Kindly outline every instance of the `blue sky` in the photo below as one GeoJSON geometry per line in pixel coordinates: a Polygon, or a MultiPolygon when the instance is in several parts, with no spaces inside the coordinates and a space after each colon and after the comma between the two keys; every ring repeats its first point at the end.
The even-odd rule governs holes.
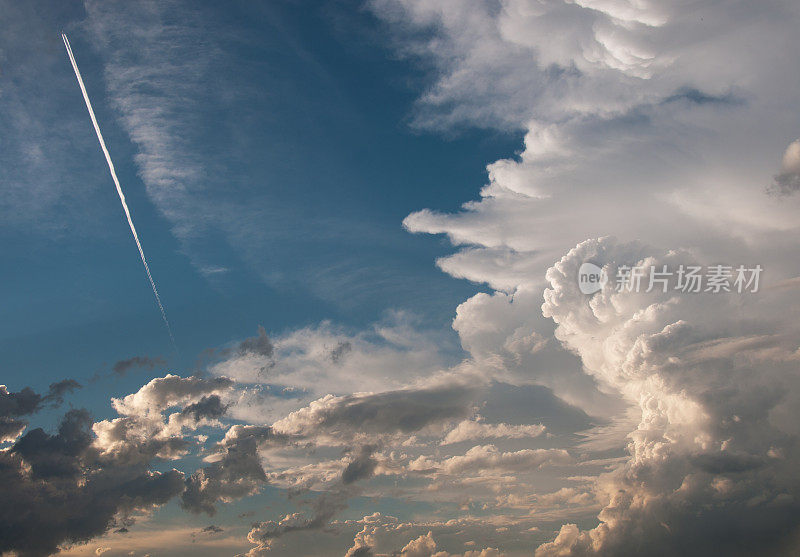
{"type": "Polygon", "coordinates": [[[800,74],[797,70],[799,7],[791,0],[689,0],[342,0],[251,2],[120,1],[0,2],[0,241],[4,265],[0,337],[0,552],[28,556],[152,555],[490,557],[636,554],[656,546],[666,555],[781,555],[797,552],[800,444],[798,212],[800,208],[800,74]],[[714,268],[761,270],[759,283],[743,291],[729,279],[728,289],[622,288],[617,272],[628,267],[675,276],[692,265],[709,281],[714,268]],[[68,35],[176,340],[170,342],[60,35],[68,35]],[[586,262],[613,278],[588,293],[580,288],[579,275],[586,262]]]}
{"type": "MultiPolygon", "coordinates": [[[[9,273],[3,306],[11,310],[2,332],[7,378],[37,378],[36,386],[45,386],[54,375],[84,377],[110,365],[122,355],[165,354],[173,365],[189,367],[199,351],[252,333],[259,324],[275,332],[327,319],[357,327],[379,320],[388,309],[407,309],[439,328],[448,328],[454,306],[477,288],[441,274],[432,261],[448,249],[439,239],[409,235],[400,225],[404,216],[422,206],[453,210],[485,180],[485,163],[518,146],[520,134],[470,131],[445,139],[408,126],[416,89],[426,79],[416,68],[392,55],[378,39],[376,19],[349,6],[318,3],[299,9],[292,5],[214,7],[198,6],[193,11],[222,38],[225,59],[213,67],[218,80],[187,102],[190,136],[183,148],[202,155],[204,195],[250,206],[239,239],[212,225],[186,242],[171,233],[171,223],[148,199],[135,163],[136,147],[121,127],[104,89],[102,55],[80,32],[84,11],[79,3],[55,15],[50,6],[17,8],[19,24],[30,28],[37,40],[31,66],[6,69],[7,76],[51,91],[44,102],[63,109],[38,116],[43,124],[64,132],[46,142],[47,153],[82,167],[79,177],[51,169],[60,190],[59,199],[22,225],[2,228],[9,273]],[[181,360],[171,352],[104,163],[64,54],[50,35],[74,29],[71,40],[181,350],[181,360]],[[223,84],[235,92],[235,107],[219,90],[223,84]],[[50,338],[46,352],[35,349],[43,336],[50,338]]],[[[19,189],[38,180],[34,167],[16,179],[19,189]]],[[[196,56],[190,47],[182,56],[196,56]]]]}

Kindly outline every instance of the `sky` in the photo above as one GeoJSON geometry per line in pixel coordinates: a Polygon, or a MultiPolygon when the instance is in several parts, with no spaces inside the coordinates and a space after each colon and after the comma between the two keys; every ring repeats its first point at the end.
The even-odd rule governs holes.
{"type": "Polygon", "coordinates": [[[342,556],[463,557],[597,555],[793,555],[800,549],[800,330],[798,326],[800,170],[800,74],[797,59],[800,6],[790,0],[277,0],[273,2],[0,2],[0,242],[4,263],[0,332],[0,553],[9,555],[342,556]],[[68,36],[174,338],[165,327],[60,34],[68,36]]]}

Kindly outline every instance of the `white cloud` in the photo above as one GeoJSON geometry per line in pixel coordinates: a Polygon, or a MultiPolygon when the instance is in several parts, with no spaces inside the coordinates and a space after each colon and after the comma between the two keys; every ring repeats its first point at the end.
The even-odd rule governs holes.
{"type": "MultiPolygon", "coordinates": [[[[758,240],[771,242],[774,253],[790,247],[776,232],[796,230],[797,199],[777,201],[763,194],[763,185],[773,173],[774,153],[785,148],[785,138],[796,137],[800,122],[793,114],[798,76],[786,66],[765,63],[795,37],[790,22],[798,15],[781,1],[759,7],[758,16],[744,4],[738,15],[714,5],[693,1],[691,8],[670,2],[631,4],[627,2],[582,3],[509,1],[494,9],[485,2],[439,3],[388,0],[372,3],[376,12],[400,27],[435,26],[431,40],[400,37],[401,47],[427,56],[441,68],[441,76],[422,100],[422,121],[437,126],[464,123],[491,126],[509,124],[526,129],[524,150],[518,156],[488,164],[489,182],[481,192],[481,200],[466,203],[462,211],[451,215],[423,209],[408,216],[404,223],[411,232],[444,233],[463,250],[439,262],[446,272],[507,290],[532,282],[539,285],[544,270],[567,250],[587,238],[611,235],[666,247],[696,245],[700,236],[705,240],[698,248],[723,258],[759,256],[758,240]],[[614,42],[648,43],[655,53],[651,61],[633,60],[631,68],[614,66],[614,42]],[[599,40],[605,29],[615,29],[613,41],[599,40]],[[735,64],[725,63],[731,52],[740,53],[735,64]],[[642,70],[652,73],[648,78],[630,74],[642,70]],[[566,49],[555,37],[565,37],[566,49]],[[741,239],[732,245],[731,234],[741,239]]],[[[782,271],[796,266],[779,262],[782,271]]]]}
{"type": "Polygon", "coordinates": [[[468,415],[471,411],[476,388],[456,383],[375,393],[357,393],[341,397],[327,395],[275,422],[272,426],[276,432],[285,435],[315,437],[319,440],[337,444],[349,443],[353,438],[401,434],[405,436],[432,428],[438,428],[451,421],[468,415]]]}
{"type": "Polygon", "coordinates": [[[475,440],[491,438],[508,438],[513,439],[530,438],[534,438],[544,434],[546,427],[540,424],[532,425],[489,424],[475,420],[465,420],[460,422],[451,430],[447,434],[442,442],[443,445],[475,440]]]}
{"type": "Polygon", "coordinates": [[[222,377],[211,379],[205,379],[194,376],[184,378],[170,373],[163,377],[155,378],[139,389],[136,393],[130,394],[120,399],[112,398],[112,405],[119,414],[127,416],[147,416],[153,414],[159,414],[168,408],[199,399],[203,395],[223,393],[231,388],[233,382],[229,379],[222,377]]]}
{"type": "MultiPolygon", "coordinates": [[[[490,286],[458,307],[453,324],[467,358],[453,366],[437,338],[401,315],[356,334],[325,323],[269,338],[259,333],[260,350],[229,350],[209,368],[216,379],[162,377],[111,403],[120,417],[96,422],[88,449],[147,471],[150,460],[179,458],[190,449],[183,430],[222,425],[220,408],[248,424],[235,424],[192,476],[170,473],[169,497],[181,492],[185,509],[213,513],[216,504],[257,493],[269,481],[282,488],[326,490],[331,497],[315,514],[293,513],[257,524],[250,533],[254,554],[269,551],[278,536],[324,528],[356,489],[330,492],[350,480],[367,484],[371,495],[387,494],[376,475],[392,475],[391,492],[436,502],[442,513],[502,508],[509,513],[432,522],[430,532],[405,532],[400,555],[446,556],[433,539],[433,528],[508,535],[514,525],[536,533],[533,517],[563,518],[588,524],[599,506],[599,526],[586,531],[569,522],[536,554],[633,553],[646,546],[689,555],[740,551],[758,555],[793,547],[786,533],[796,531],[800,490],[795,467],[800,456],[797,296],[785,286],[800,276],[796,244],[800,196],[764,194],[780,153],[785,153],[775,186],[791,186],[800,170],[798,96],[800,77],[795,67],[798,15],[795,3],[781,1],[716,3],[690,1],[372,0],[372,11],[389,23],[399,52],[432,63],[434,76],[415,109],[416,126],[450,130],[473,125],[526,131],[520,154],[490,164],[481,197],[451,215],[423,208],[404,219],[409,232],[445,234],[459,250],[437,262],[446,273],[490,286]],[[613,271],[618,264],[760,263],[766,270],[762,292],[749,296],[617,293],[612,284],[589,298],[580,292],[575,278],[579,265],[588,259],[613,271]],[[542,435],[544,418],[522,423],[511,419],[471,420],[496,382],[523,388],[535,385],[586,411],[579,439],[555,436],[548,448],[507,447],[542,435]],[[451,444],[485,439],[494,441],[453,455],[451,444]]],[[[205,128],[184,101],[213,73],[214,45],[196,56],[202,29],[189,13],[183,25],[164,25],[165,13],[153,3],[123,26],[117,7],[89,2],[89,25],[104,48],[107,84],[124,127],[138,148],[137,163],[150,195],[184,241],[191,241],[207,226],[217,226],[242,245],[248,223],[264,216],[219,200],[207,189],[208,159],[188,147],[188,138],[205,128]],[[127,60],[129,38],[144,29],[152,30],[136,59],[127,60]],[[177,34],[183,49],[170,49],[177,34]]],[[[357,523],[350,555],[374,549],[389,526],[377,517],[357,523]]],[[[216,262],[199,262],[206,271],[220,268],[216,262]]],[[[35,163],[44,156],[31,148],[27,153],[35,163]]],[[[469,556],[498,554],[488,548],[469,556]]]]}
{"type": "MultiPolygon", "coordinates": [[[[778,289],[800,275],[796,246],[798,195],[767,195],[764,187],[774,173],[777,154],[786,151],[776,185],[792,182],[797,159],[799,76],[780,53],[797,48],[798,6],[788,1],[722,4],[707,2],[548,1],[464,2],[401,0],[374,0],[373,12],[391,24],[399,52],[432,64],[431,85],[418,102],[415,122],[421,127],[450,130],[470,126],[525,130],[524,148],[517,156],[487,165],[489,183],[458,212],[446,214],[423,208],[403,221],[410,232],[445,234],[459,251],[438,263],[449,274],[487,284],[497,292],[477,295],[460,306],[454,326],[476,367],[493,376],[543,384],[605,422],[583,433],[582,450],[599,450],[626,438],[629,457],[620,469],[596,471],[594,494],[603,506],[598,527],[588,532],[566,524],[554,542],[540,546],[539,554],[624,553],[655,545],[667,552],[694,554],[724,551],[776,552],[796,523],[790,516],[799,485],[772,449],[796,450],[796,369],[798,326],[786,316],[800,309],[790,289],[778,289]],[[770,270],[761,295],[742,296],[617,294],[612,285],[590,298],[578,292],[577,267],[585,261],[609,265],[702,263],[759,264],[770,270]],[[576,362],[549,342],[554,338],[580,361],[576,362]]],[[[433,469],[439,461],[425,457],[414,463],[421,469],[433,469]]]]}
{"type": "Polygon", "coordinates": [[[800,139],[792,142],[787,148],[783,156],[781,168],[781,172],[774,177],[774,183],[769,191],[784,194],[789,194],[797,192],[800,188],[800,139]]]}
{"type": "MultiPolygon", "coordinates": [[[[788,510],[779,496],[796,488],[796,482],[781,465],[767,459],[768,450],[780,438],[787,448],[796,446],[796,436],[774,418],[788,400],[796,400],[798,385],[790,373],[796,350],[797,329],[765,315],[761,297],[754,294],[749,300],[740,296],[617,293],[612,283],[590,298],[580,293],[574,278],[581,261],[592,260],[603,264],[628,262],[654,264],[688,262],[688,254],[673,251],[641,260],[633,248],[606,239],[581,243],[547,272],[551,287],[545,291],[544,314],[557,322],[556,337],[579,354],[587,371],[640,406],[641,421],[628,437],[630,458],[623,469],[602,479],[599,488],[609,505],[600,513],[601,525],[589,534],[565,526],[556,541],[539,549],[541,554],[560,554],[564,547],[620,552],[650,536],[660,539],[663,522],[674,532],[678,529],[695,550],[724,542],[688,523],[686,506],[715,502],[703,515],[706,522],[740,520],[738,506],[749,499],[750,514],[757,505],[776,519],[788,510]],[[761,320],[750,325],[739,317],[743,308],[761,320]],[[733,485],[724,479],[737,478],[737,491],[719,488],[733,485]],[[644,530],[637,534],[629,530],[631,523],[644,530]],[[774,335],[752,334],[771,330],[782,334],[774,335]]],[[[760,523],[746,528],[740,525],[735,544],[754,544],[770,527],[760,523]]],[[[682,543],[662,542],[677,551],[682,543]]]]}
{"type": "Polygon", "coordinates": [[[430,531],[410,541],[396,554],[403,557],[501,557],[505,554],[493,548],[488,548],[481,550],[469,550],[462,554],[453,554],[446,551],[441,551],[437,550],[437,544],[433,537],[433,533],[430,531]]]}
{"type": "Polygon", "coordinates": [[[446,342],[442,334],[416,329],[413,316],[397,312],[367,329],[353,333],[325,321],[316,326],[293,330],[273,338],[274,352],[269,355],[233,352],[227,359],[213,365],[210,369],[213,374],[231,377],[241,382],[286,385],[307,393],[307,398],[329,394],[346,394],[358,391],[378,391],[401,387],[446,368],[449,358],[446,352],[446,342]]]}
{"type": "Polygon", "coordinates": [[[551,465],[564,465],[573,462],[572,457],[564,449],[525,449],[518,451],[503,452],[493,445],[479,445],[471,448],[464,454],[451,457],[438,462],[423,455],[409,463],[409,469],[424,472],[438,472],[455,476],[463,474],[468,476],[476,474],[498,475],[518,471],[524,471],[551,465]]]}

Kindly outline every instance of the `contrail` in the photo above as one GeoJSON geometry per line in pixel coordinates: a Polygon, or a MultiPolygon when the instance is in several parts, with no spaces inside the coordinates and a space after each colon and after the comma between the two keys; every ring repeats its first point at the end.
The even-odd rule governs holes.
{"type": "Polygon", "coordinates": [[[79,85],[100,145],[106,160],[130,228],[155,297],[157,304],[173,345],[175,347],[175,340],[157,289],[153,279],[142,247],[136,230],[111,158],[106,146],[88,95],[69,42],[67,36],[62,32],[62,38],[79,85]]]}

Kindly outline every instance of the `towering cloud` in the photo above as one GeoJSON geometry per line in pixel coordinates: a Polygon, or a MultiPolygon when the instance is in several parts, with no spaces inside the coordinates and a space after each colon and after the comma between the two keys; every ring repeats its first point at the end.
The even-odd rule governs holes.
{"type": "Polygon", "coordinates": [[[556,541],[541,547],[536,555],[597,552],[607,554],[636,553],[655,543],[667,554],[750,553],[775,553],[794,541],[793,533],[800,524],[794,495],[800,486],[790,464],[798,458],[798,429],[780,419],[800,394],[795,374],[800,358],[797,352],[797,329],[763,314],[764,298],[755,294],[751,300],[709,293],[690,295],[654,290],[650,293],[621,292],[611,283],[590,298],[579,291],[575,277],[582,261],[592,260],[612,271],[619,265],[687,265],[695,263],[689,254],[674,251],[657,253],[640,260],[639,248],[604,240],[582,242],[547,272],[551,287],[545,290],[544,314],[557,322],[556,336],[580,355],[587,371],[604,384],[614,387],[640,408],[641,422],[629,435],[630,458],[624,467],[598,479],[598,489],[608,504],[600,514],[601,525],[587,533],[565,525],[556,541]],[[760,317],[756,323],[740,319],[744,308],[749,315],[760,317]]]}
{"type": "MultiPolygon", "coordinates": [[[[360,333],[326,323],[268,336],[266,330],[213,352],[201,376],[158,376],[130,394],[110,400],[116,416],[94,421],[83,411],[69,411],[56,432],[24,431],[24,420],[75,385],[54,383],[49,394],[0,389],[0,431],[8,442],[0,453],[0,481],[9,495],[0,505],[0,550],[35,556],[98,536],[172,499],[189,514],[210,515],[246,497],[279,493],[246,530],[220,512],[213,528],[192,527],[189,544],[239,531],[240,549],[253,556],[275,554],[450,556],[535,555],[780,555],[797,553],[800,528],[800,420],[800,365],[798,209],[800,75],[795,68],[800,7],[790,0],[712,2],[672,0],[370,0],[396,52],[433,70],[412,114],[413,126],[452,134],[473,125],[521,134],[521,152],[487,165],[488,180],[477,198],[451,214],[423,208],[403,220],[409,232],[447,235],[456,252],[437,261],[443,272],[484,285],[454,310],[453,326],[464,357],[445,358],[441,340],[400,312],[360,333]],[[618,289],[617,276],[626,269],[711,268],[718,265],[762,268],[760,287],[746,292],[664,288],[618,289]],[[579,271],[586,262],[602,269],[610,279],[592,294],[580,291],[579,271]],[[370,505],[398,507],[397,516],[349,514],[370,505]]],[[[119,46],[153,19],[160,25],[133,64],[122,51],[108,55],[108,86],[140,154],[139,164],[150,194],[184,240],[198,231],[204,161],[180,140],[187,129],[169,117],[192,103],[191,92],[212,70],[201,61],[187,68],[185,83],[175,84],[173,59],[154,64],[184,28],[161,25],[177,13],[157,6],[129,29],[120,26],[116,6],[88,2],[91,26],[99,39],[119,46]],[[144,116],[160,106],[164,119],[150,128],[144,116]],[[150,74],[153,91],[139,91],[137,76],[150,74]]],[[[206,28],[200,24],[171,54],[195,51],[206,28]]],[[[120,362],[120,371],[154,362],[143,358],[120,362]]],[[[230,216],[224,208],[207,218],[220,223],[230,216]]]]}
{"type": "Polygon", "coordinates": [[[798,100],[798,74],[782,62],[770,65],[788,45],[797,45],[798,7],[789,1],[770,1],[755,7],[747,3],[587,1],[430,2],[413,0],[374,0],[370,6],[388,24],[400,53],[423,58],[437,70],[417,106],[415,122],[420,127],[449,130],[477,126],[525,131],[524,148],[518,156],[492,163],[479,198],[452,215],[426,209],[408,215],[404,223],[411,232],[445,234],[460,251],[438,262],[450,275],[488,284],[495,293],[477,295],[460,306],[454,325],[469,352],[486,369],[534,379],[611,424],[589,431],[607,446],[623,443],[628,457],[595,476],[592,491],[604,504],[598,527],[586,531],[570,523],[537,550],[539,555],[638,554],[657,548],[665,554],[778,554],[796,546],[798,484],[790,470],[797,457],[796,398],[800,330],[786,315],[799,309],[793,288],[799,273],[797,249],[796,142],[800,121],[792,107],[798,100]],[[613,280],[592,297],[580,292],[576,276],[581,263],[602,265],[613,278],[619,266],[763,265],[765,289],[755,295],[615,292],[613,280]],[[763,190],[783,149],[783,165],[768,192],[763,190]],[[577,365],[547,341],[551,338],[579,359],[577,365]]]}

